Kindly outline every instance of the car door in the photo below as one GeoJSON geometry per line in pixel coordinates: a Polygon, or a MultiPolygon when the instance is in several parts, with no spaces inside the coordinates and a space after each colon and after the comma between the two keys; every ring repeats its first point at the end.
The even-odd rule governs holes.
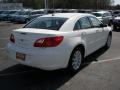
{"type": "Polygon", "coordinates": [[[102,23],[96,18],[91,16],[92,17],[88,17],[91,22],[93,28],[96,32],[96,40],[95,38],[96,42],[96,47],[99,48],[104,45],[105,40],[106,36],[105,31],[103,27],[101,27],[102,23]]]}
{"type": "Polygon", "coordinates": [[[98,49],[98,40],[99,36],[98,35],[98,31],[94,28],[92,26],[88,17],[82,17],[84,18],[80,18],[79,20],[81,28],[80,32],[81,34],[81,38],[85,41],[86,45],[86,55],[87,55],[93,52],[98,49]]]}

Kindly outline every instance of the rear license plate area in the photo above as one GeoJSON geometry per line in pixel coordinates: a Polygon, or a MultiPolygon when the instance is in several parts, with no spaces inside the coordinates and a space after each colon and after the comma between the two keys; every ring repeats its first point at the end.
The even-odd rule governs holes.
{"type": "Polygon", "coordinates": [[[25,61],[26,56],[27,55],[22,53],[16,52],[16,53],[16,59],[19,59],[25,61]]]}

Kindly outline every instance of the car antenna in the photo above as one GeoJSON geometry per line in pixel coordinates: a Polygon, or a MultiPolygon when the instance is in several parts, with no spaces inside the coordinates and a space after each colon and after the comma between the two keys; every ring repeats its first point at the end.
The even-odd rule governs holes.
{"type": "Polygon", "coordinates": [[[54,16],[54,0],[53,0],[52,9],[52,16],[54,16]]]}

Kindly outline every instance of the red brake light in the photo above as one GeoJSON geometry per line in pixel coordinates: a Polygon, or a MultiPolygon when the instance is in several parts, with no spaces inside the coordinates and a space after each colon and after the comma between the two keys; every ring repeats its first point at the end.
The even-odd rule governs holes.
{"type": "Polygon", "coordinates": [[[15,43],[15,39],[13,34],[11,34],[10,39],[11,42],[15,43]]]}
{"type": "Polygon", "coordinates": [[[51,37],[38,39],[34,44],[34,47],[55,47],[59,45],[63,40],[63,36],[57,36],[55,37],[51,37]]]}

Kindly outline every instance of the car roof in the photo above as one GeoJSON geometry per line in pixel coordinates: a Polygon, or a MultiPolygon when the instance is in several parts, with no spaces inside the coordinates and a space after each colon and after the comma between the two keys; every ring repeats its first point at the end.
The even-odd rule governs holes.
{"type": "Polygon", "coordinates": [[[111,13],[108,11],[99,11],[95,12],[92,13],[100,13],[102,14],[107,13],[111,13]]]}
{"type": "Polygon", "coordinates": [[[57,17],[66,18],[77,17],[80,16],[78,17],[89,16],[93,16],[93,15],[85,13],[52,13],[54,14],[50,14],[42,16],[40,17],[57,17]]]}

